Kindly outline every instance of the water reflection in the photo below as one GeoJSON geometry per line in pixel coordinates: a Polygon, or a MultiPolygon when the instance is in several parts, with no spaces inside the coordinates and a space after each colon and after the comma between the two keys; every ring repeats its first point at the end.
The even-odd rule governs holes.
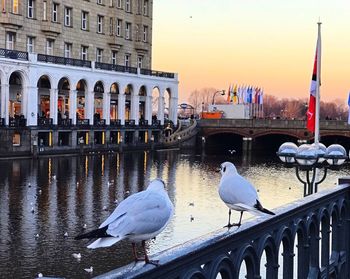
{"type": "MultiPolygon", "coordinates": [[[[265,207],[271,209],[302,197],[302,187],[298,182],[292,169],[285,169],[277,162],[277,158],[234,157],[190,154],[180,154],[176,152],[141,152],[80,157],[62,157],[42,158],[38,160],[18,160],[0,161],[0,260],[1,277],[18,278],[33,278],[40,272],[47,276],[59,276],[69,278],[86,278],[91,277],[83,269],[94,266],[94,276],[128,263],[133,260],[130,243],[122,242],[110,248],[94,250],[87,250],[87,241],[74,241],[74,236],[84,231],[84,224],[90,229],[98,227],[109,215],[118,203],[130,194],[143,190],[153,178],[160,177],[166,182],[170,198],[175,206],[175,215],[168,227],[153,241],[148,242],[148,249],[150,254],[157,252],[218,229],[227,223],[227,207],[218,196],[217,191],[220,175],[214,171],[223,161],[230,160],[235,163],[239,172],[250,180],[258,189],[261,201],[265,207]],[[78,262],[71,254],[81,252],[82,259],[78,262]],[[63,235],[68,232],[68,238],[63,235]]],[[[339,175],[345,175],[349,172],[345,170],[339,173],[331,173],[323,185],[331,188],[339,175]]],[[[243,219],[251,218],[248,213],[243,219]]]]}

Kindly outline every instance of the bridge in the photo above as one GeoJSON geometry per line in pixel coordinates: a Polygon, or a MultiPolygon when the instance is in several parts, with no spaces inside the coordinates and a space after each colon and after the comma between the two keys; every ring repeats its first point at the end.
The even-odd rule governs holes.
{"type": "Polygon", "coordinates": [[[112,271],[95,278],[99,279],[128,278],[145,278],[190,279],[212,279],[216,278],[231,279],[245,278],[252,279],[273,279],[282,278],[286,279],[299,278],[350,278],[350,242],[349,238],[350,228],[350,209],[349,205],[350,197],[350,178],[339,179],[339,185],[333,188],[307,197],[288,205],[275,209],[276,216],[260,217],[244,223],[240,228],[222,229],[152,256],[151,258],[160,260],[160,265],[156,267],[142,263],[132,264],[112,271]],[[240,272],[244,262],[247,269],[241,277],[240,272]]]}
{"type": "MultiPolygon", "coordinates": [[[[306,121],[300,120],[264,119],[202,119],[198,122],[199,134],[198,132],[199,139],[202,143],[202,148],[210,148],[214,146],[219,142],[222,148],[234,148],[242,151],[270,147],[276,151],[281,144],[287,141],[298,142],[310,142],[313,138],[313,134],[306,130],[306,121]]],[[[349,149],[350,127],[345,121],[326,120],[320,122],[320,134],[321,142],[327,145],[334,143],[341,143],[345,148],[349,149]]]]}

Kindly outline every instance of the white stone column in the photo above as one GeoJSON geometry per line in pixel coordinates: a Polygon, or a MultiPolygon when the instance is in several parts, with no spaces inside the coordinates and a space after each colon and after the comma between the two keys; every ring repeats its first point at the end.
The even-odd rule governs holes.
{"type": "Polygon", "coordinates": [[[26,114],[24,114],[26,119],[27,119],[27,126],[37,126],[38,112],[38,89],[35,85],[34,87],[27,87],[26,90],[26,94],[25,92],[26,97],[23,100],[24,105],[23,108],[25,108],[26,114]]]}
{"type": "Polygon", "coordinates": [[[76,114],[77,108],[77,90],[70,90],[69,95],[70,93],[69,102],[69,118],[72,119],[72,124],[75,125],[77,124],[76,114]]]}
{"type": "Polygon", "coordinates": [[[139,95],[131,95],[131,119],[134,120],[135,120],[135,125],[138,125],[139,123],[139,118],[138,114],[139,110],[139,95]]]}
{"type": "Polygon", "coordinates": [[[148,122],[148,125],[151,125],[152,123],[152,96],[146,96],[145,107],[145,120],[149,121],[148,122]]]}
{"type": "Polygon", "coordinates": [[[57,115],[58,109],[58,104],[57,106],[58,100],[58,89],[54,88],[52,89],[50,89],[50,118],[54,119],[53,120],[53,124],[56,125],[59,123],[57,121],[58,117],[58,113],[57,115]]]}
{"type": "Polygon", "coordinates": [[[9,123],[9,84],[1,84],[1,118],[4,118],[5,120],[5,125],[8,125],[9,123]]]}
{"type": "Polygon", "coordinates": [[[30,100],[31,101],[29,96],[27,95],[31,95],[30,94],[29,90],[30,91],[29,87],[23,87],[22,85],[21,92],[21,96],[22,94],[21,101],[21,113],[27,120],[28,118],[28,114],[27,116],[28,108],[28,100],[30,100]]]}
{"type": "Polygon", "coordinates": [[[105,119],[106,123],[106,125],[109,125],[110,123],[110,104],[111,96],[110,92],[105,92],[103,95],[103,114],[102,118],[105,119]]]}
{"type": "Polygon", "coordinates": [[[161,91],[159,97],[158,102],[158,106],[157,119],[161,121],[161,125],[164,125],[164,94],[163,96],[164,92],[165,91],[161,91]]]}
{"type": "Polygon", "coordinates": [[[169,107],[169,118],[176,126],[177,120],[177,110],[178,102],[178,98],[172,97],[170,98],[169,107]]]}
{"type": "Polygon", "coordinates": [[[94,106],[94,92],[89,90],[90,91],[85,92],[85,112],[85,119],[89,119],[90,123],[90,125],[93,125],[94,106]]]}
{"type": "Polygon", "coordinates": [[[122,120],[121,121],[121,125],[125,125],[125,96],[124,92],[120,92],[122,93],[118,94],[118,119],[122,120]]]}

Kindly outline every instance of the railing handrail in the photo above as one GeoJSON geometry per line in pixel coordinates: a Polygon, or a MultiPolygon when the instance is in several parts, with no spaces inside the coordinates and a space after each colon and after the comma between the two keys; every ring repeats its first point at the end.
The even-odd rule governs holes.
{"type": "Polygon", "coordinates": [[[40,62],[51,63],[65,65],[69,65],[74,66],[91,68],[91,61],[87,60],[83,60],[79,59],[62,57],[43,54],[37,54],[37,60],[40,62]]]}
{"type": "Polygon", "coordinates": [[[307,278],[310,272],[317,272],[317,278],[328,278],[336,270],[342,270],[345,278],[349,278],[349,248],[346,241],[340,237],[347,237],[348,227],[347,221],[350,215],[347,202],[350,196],[350,179],[346,178],[346,184],[340,185],[332,189],[325,190],[274,210],[275,216],[265,216],[245,222],[239,229],[222,229],[153,255],[152,259],[160,259],[160,265],[156,267],[142,263],[128,265],[96,277],[96,279],[131,278],[180,278],[184,279],[197,278],[214,278],[218,273],[223,272],[226,278],[238,279],[240,265],[246,258],[251,263],[247,267],[248,278],[263,278],[260,273],[261,259],[264,251],[269,250],[266,254],[266,272],[270,272],[270,278],[277,278],[279,263],[278,255],[283,251],[283,274],[289,274],[289,278],[307,278]],[[323,241],[320,237],[322,224],[322,231],[330,233],[332,227],[332,243],[337,243],[330,249],[330,240],[323,237],[323,241]],[[317,259],[320,255],[321,247],[329,252],[324,255],[326,264],[320,268],[321,261],[317,259]],[[293,274],[295,257],[296,252],[298,254],[297,269],[298,274],[293,274]],[[299,234],[298,251],[294,251],[295,240],[299,234]],[[323,226],[328,222],[328,227],[323,226]]]}
{"type": "Polygon", "coordinates": [[[25,52],[16,50],[12,50],[8,49],[0,48],[0,57],[2,57],[19,60],[23,60],[28,61],[28,52],[25,52]]]}

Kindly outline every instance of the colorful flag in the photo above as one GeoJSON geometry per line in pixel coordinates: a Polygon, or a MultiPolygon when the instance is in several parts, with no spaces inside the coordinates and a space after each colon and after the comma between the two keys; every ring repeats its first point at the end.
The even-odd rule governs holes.
{"type": "Polygon", "coordinates": [[[228,89],[227,96],[227,103],[230,103],[230,96],[231,88],[231,84],[230,84],[228,89]]]}
{"type": "Polygon", "coordinates": [[[259,96],[259,104],[262,105],[263,105],[263,89],[261,89],[259,96]]]}
{"type": "Polygon", "coordinates": [[[233,94],[233,102],[234,104],[238,104],[238,100],[237,89],[237,83],[234,87],[233,94]]]}
{"type": "Polygon", "coordinates": [[[350,124],[350,93],[349,91],[348,102],[349,109],[348,116],[348,124],[350,124]]]}
{"type": "Polygon", "coordinates": [[[317,56],[319,44],[319,40],[317,40],[317,44],[315,57],[313,70],[311,83],[310,90],[310,97],[309,104],[307,112],[307,129],[311,132],[315,132],[315,124],[316,104],[316,98],[317,78],[317,61],[318,57],[317,56]]]}

